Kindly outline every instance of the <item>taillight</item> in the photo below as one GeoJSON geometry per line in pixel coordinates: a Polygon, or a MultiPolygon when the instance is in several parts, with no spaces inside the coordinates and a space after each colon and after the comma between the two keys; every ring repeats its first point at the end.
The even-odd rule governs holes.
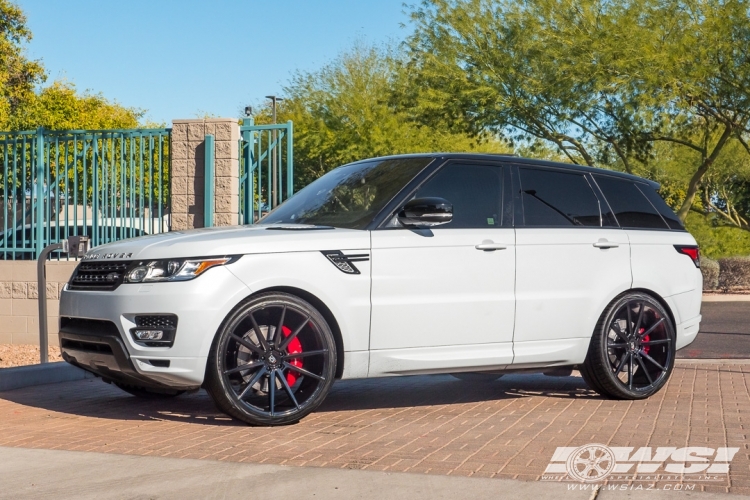
{"type": "Polygon", "coordinates": [[[699,247],[694,245],[674,245],[674,248],[680,253],[686,255],[691,258],[694,264],[698,268],[700,268],[700,254],[699,247]]]}

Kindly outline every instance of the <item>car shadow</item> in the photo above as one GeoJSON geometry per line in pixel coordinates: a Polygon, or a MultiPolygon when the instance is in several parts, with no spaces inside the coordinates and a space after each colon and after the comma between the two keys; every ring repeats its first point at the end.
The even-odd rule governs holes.
{"type": "MultiPolygon", "coordinates": [[[[428,375],[337,381],[317,413],[382,409],[410,408],[494,401],[535,396],[569,399],[573,398],[600,399],[599,395],[588,389],[580,377],[549,377],[539,374],[509,374],[493,381],[471,382],[456,379],[449,375],[428,375]]],[[[139,399],[97,379],[86,380],[32,387],[0,393],[0,398],[21,405],[71,415],[106,419],[146,421],[150,420],[183,422],[215,426],[245,426],[217,409],[210,397],[204,390],[176,397],[152,399],[139,399]]]]}

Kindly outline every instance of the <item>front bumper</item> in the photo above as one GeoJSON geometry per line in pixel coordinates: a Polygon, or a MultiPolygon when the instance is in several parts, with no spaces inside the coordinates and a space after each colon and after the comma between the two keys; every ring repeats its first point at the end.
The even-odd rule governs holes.
{"type": "Polygon", "coordinates": [[[184,282],[122,285],[112,291],[90,291],[64,290],[61,295],[60,317],[74,320],[61,320],[60,343],[64,359],[84,369],[111,380],[132,385],[155,388],[190,389],[201,385],[204,377],[207,355],[214,337],[223,320],[234,306],[250,294],[250,290],[224,267],[218,267],[193,280],[184,282]],[[135,325],[135,316],[143,314],[175,314],[179,318],[173,347],[150,347],[137,344],[129,333],[135,325]],[[96,320],[89,324],[77,320],[96,320]]]}
{"type": "MultiPolygon", "coordinates": [[[[77,319],[62,317],[59,336],[62,356],[65,361],[97,375],[108,381],[139,387],[144,387],[158,390],[172,388],[142,374],[136,369],[135,364],[124,344],[116,325],[110,321],[77,319]]],[[[168,368],[169,361],[155,360],[157,362],[166,363],[168,368]]]]}

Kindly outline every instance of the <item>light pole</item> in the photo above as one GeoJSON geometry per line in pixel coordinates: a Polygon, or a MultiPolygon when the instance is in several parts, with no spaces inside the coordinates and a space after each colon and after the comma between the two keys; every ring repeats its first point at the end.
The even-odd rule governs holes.
{"type": "MultiPolygon", "coordinates": [[[[277,153],[278,149],[276,144],[277,140],[277,132],[274,128],[272,131],[272,138],[273,150],[271,151],[272,171],[272,190],[270,198],[269,208],[273,209],[278,203],[277,195],[278,191],[277,153]]],[[[277,102],[284,99],[274,95],[266,96],[266,98],[272,100],[272,123],[277,124],[277,102]]]]}

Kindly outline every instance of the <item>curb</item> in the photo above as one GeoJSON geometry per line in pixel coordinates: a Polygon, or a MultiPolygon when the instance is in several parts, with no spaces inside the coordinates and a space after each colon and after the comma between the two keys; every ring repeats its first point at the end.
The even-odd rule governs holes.
{"type": "Polygon", "coordinates": [[[750,359],[744,358],[678,358],[674,360],[676,365],[690,365],[701,364],[724,365],[730,365],[734,364],[745,365],[750,364],[750,359]]]}
{"type": "Polygon", "coordinates": [[[64,361],[42,364],[5,368],[0,369],[0,391],[5,391],[39,385],[72,381],[95,377],[95,376],[64,361]]]}
{"type": "Polygon", "coordinates": [[[702,294],[702,302],[746,302],[750,301],[750,294],[702,294]]]}

